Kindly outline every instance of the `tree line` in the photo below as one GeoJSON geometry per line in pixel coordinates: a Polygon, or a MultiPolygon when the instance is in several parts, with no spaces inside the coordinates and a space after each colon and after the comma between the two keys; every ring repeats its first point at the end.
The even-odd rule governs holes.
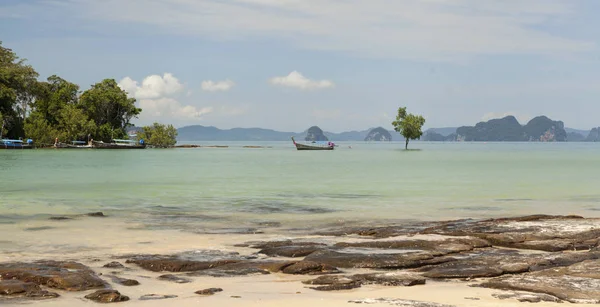
{"type": "MultiPolygon", "coordinates": [[[[143,111],[135,105],[136,99],[128,97],[126,92],[120,88],[114,79],[106,79],[94,84],[82,93],[79,86],[55,75],[50,76],[44,81],[38,81],[39,75],[34,68],[26,64],[26,60],[20,58],[10,49],[4,47],[0,40],[0,138],[18,139],[26,137],[32,139],[38,144],[53,144],[56,139],[68,142],[75,140],[86,141],[90,139],[107,142],[119,138],[127,138],[127,129],[133,126],[130,121],[143,111]]],[[[177,133],[174,127],[156,123],[143,129],[137,138],[144,138],[147,143],[161,147],[174,146],[177,133]]]]}

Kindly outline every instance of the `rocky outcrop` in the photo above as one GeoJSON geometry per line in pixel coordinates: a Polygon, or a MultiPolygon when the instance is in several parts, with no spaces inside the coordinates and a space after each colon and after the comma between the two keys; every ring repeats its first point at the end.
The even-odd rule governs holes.
{"type": "Polygon", "coordinates": [[[0,297],[18,298],[39,299],[55,298],[60,296],[56,293],[42,290],[38,284],[31,282],[25,282],[18,280],[0,280],[0,297]]]}
{"type": "Polygon", "coordinates": [[[305,141],[313,141],[317,142],[324,141],[329,141],[327,137],[326,137],[321,129],[317,126],[313,126],[308,129],[307,134],[305,138],[305,141]]]}
{"type": "Polygon", "coordinates": [[[365,138],[364,141],[392,141],[392,135],[385,129],[381,127],[379,127],[371,130],[365,138]]]}
{"type": "Polygon", "coordinates": [[[600,142],[600,127],[596,127],[598,128],[593,128],[585,139],[586,142],[600,142]]]}
{"type": "Polygon", "coordinates": [[[564,128],[564,123],[561,121],[554,121],[545,116],[539,116],[532,119],[523,127],[514,116],[507,116],[500,119],[493,119],[486,122],[481,122],[473,126],[467,126],[459,127],[456,132],[458,141],[507,141],[518,142],[522,141],[545,142],[562,142],[567,141],[567,134],[564,128]]]}
{"type": "Polygon", "coordinates": [[[199,290],[195,292],[197,294],[206,296],[210,295],[214,295],[216,293],[221,292],[224,290],[221,288],[209,288],[205,289],[199,290]]]}
{"type": "Polygon", "coordinates": [[[10,263],[0,264],[0,280],[19,280],[25,282],[32,282],[41,286],[69,291],[80,291],[105,288],[108,285],[101,279],[89,268],[79,263],[73,262],[44,261],[29,263],[10,263]]]}
{"type": "Polygon", "coordinates": [[[361,287],[363,285],[403,286],[407,286],[424,285],[427,280],[423,277],[415,274],[402,272],[391,272],[387,273],[378,273],[358,274],[350,276],[321,276],[312,280],[303,281],[304,284],[315,285],[319,285],[316,287],[311,287],[311,289],[322,291],[344,290],[361,287]]]}
{"type": "Polygon", "coordinates": [[[106,289],[104,290],[99,290],[93,293],[86,295],[85,298],[100,303],[111,303],[128,301],[130,297],[122,295],[116,290],[112,290],[106,289]]]}

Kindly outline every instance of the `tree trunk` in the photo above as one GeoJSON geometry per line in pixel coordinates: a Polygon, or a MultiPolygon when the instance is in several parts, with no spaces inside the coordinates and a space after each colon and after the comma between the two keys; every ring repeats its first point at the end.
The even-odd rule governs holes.
{"type": "Polygon", "coordinates": [[[409,140],[410,139],[406,138],[405,143],[405,150],[407,150],[408,146],[409,140]]]}

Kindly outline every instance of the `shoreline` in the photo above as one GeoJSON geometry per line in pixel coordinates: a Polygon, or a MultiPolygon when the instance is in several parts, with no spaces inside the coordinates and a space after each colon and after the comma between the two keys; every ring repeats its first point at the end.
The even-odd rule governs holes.
{"type": "MultiPolygon", "coordinates": [[[[120,305],[162,306],[166,303],[189,306],[205,303],[232,306],[279,306],[283,303],[292,306],[341,306],[353,300],[387,298],[425,301],[453,306],[518,306],[524,304],[513,298],[500,299],[493,296],[528,290],[519,299],[531,300],[554,299],[577,302],[587,295],[600,294],[583,286],[580,290],[568,288],[566,296],[552,292],[554,285],[548,284],[545,289],[526,289],[500,290],[508,283],[519,284],[519,278],[541,278],[560,283],[574,278],[600,285],[600,276],[589,276],[578,272],[600,267],[600,252],[598,248],[600,219],[575,216],[557,216],[537,215],[524,217],[471,220],[414,222],[405,225],[333,227],[302,235],[276,233],[236,234],[196,234],[173,230],[136,229],[134,225],[115,218],[83,215],[76,219],[53,221],[65,227],[44,229],[41,222],[28,222],[28,228],[41,227],[34,231],[26,231],[22,224],[0,224],[2,232],[11,231],[15,235],[0,242],[0,246],[13,247],[0,254],[0,275],[6,280],[7,266],[21,273],[18,263],[34,263],[51,259],[59,262],[74,261],[84,266],[105,283],[101,288],[115,289],[130,299],[120,305]],[[193,292],[214,287],[223,288],[222,292],[206,297],[193,292]],[[137,280],[141,285],[129,287],[116,283],[114,277],[137,280]],[[174,295],[178,297],[153,300],[139,300],[145,294],[174,295]],[[187,282],[181,283],[157,278],[167,273],[187,282]],[[120,262],[125,268],[104,268],[105,263],[120,262]],[[541,296],[549,291],[555,295],[541,296]]],[[[41,283],[41,289],[61,295],[56,298],[36,300],[35,304],[50,306],[78,306],[83,298],[97,289],[69,291],[41,283]]],[[[2,305],[18,305],[29,300],[21,295],[0,296],[2,305]]],[[[395,302],[368,301],[376,306],[388,306],[395,302]]],[[[540,306],[553,306],[557,303],[541,301],[540,306]]]]}

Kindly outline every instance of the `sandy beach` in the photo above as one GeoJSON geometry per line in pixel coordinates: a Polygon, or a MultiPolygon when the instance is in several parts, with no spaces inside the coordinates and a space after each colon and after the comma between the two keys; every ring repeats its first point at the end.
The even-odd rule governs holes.
{"type": "MultiPolygon", "coordinates": [[[[485,278],[449,279],[428,279],[424,285],[407,286],[389,286],[373,284],[366,284],[359,288],[333,291],[317,291],[301,282],[314,279],[316,275],[274,273],[218,277],[181,275],[190,282],[178,283],[157,278],[169,272],[146,270],[135,264],[125,262],[135,255],[163,255],[192,254],[207,255],[213,252],[235,254],[255,261],[269,259],[296,261],[301,258],[279,257],[268,257],[250,246],[239,246],[246,242],[278,242],[286,240],[312,242],[332,246],[336,243],[357,244],[389,243],[409,241],[430,241],[440,245],[457,237],[429,233],[405,235],[394,235],[377,238],[367,235],[355,235],[333,236],[309,234],[301,236],[278,233],[238,234],[197,234],[173,230],[145,230],[116,217],[90,217],[84,216],[66,220],[51,220],[45,219],[13,224],[0,224],[0,233],[13,233],[12,237],[1,242],[4,251],[0,263],[33,262],[42,260],[75,261],[88,267],[112,288],[129,297],[128,301],[118,303],[123,306],[197,306],[201,304],[211,306],[321,306],[325,307],[351,305],[358,301],[375,306],[443,306],[436,305],[401,304],[395,300],[410,300],[458,306],[521,306],[525,303],[512,299],[499,299],[493,295],[507,292],[471,286],[481,282],[485,278]],[[123,286],[114,282],[113,277],[138,280],[139,286],[123,286]],[[209,296],[197,295],[196,290],[221,287],[222,291],[209,296]],[[119,269],[102,267],[113,260],[123,263],[126,267],[119,269]],[[174,296],[170,298],[145,300],[139,298],[149,294],[174,296]],[[377,301],[385,298],[391,301],[377,301]]],[[[541,227],[555,234],[573,235],[592,230],[600,224],[597,219],[574,220],[566,219],[497,222],[508,230],[523,227],[541,227]]],[[[0,302],[7,306],[19,306],[26,303],[33,303],[40,306],[76,306],[97,304],[83,297],[93,291],[66,291],[58,289],[48,289],[59,294],[58,298],[31,301],[23,298],[8,298],[0,302]]],[[[384,249],[366,249],[359,253],[367,253],[371,255],[410,254],[416,250],[384,249]]],[[[339,269],[345,275],[372,273],[383,270],[356,267],[339,269]]],[[[515,249],[523,254],[539,254],[540,250],[524,249],[515,249]]],[[[542,302],[537,306],[555,306],[556,302],[542,302]]],[[[360,249],[356,247],[346,250],[350,253],[360,249]]],[[[390,230],[381,226],[373,231],[390,230]]],[[[572,252],[565,253],[585,253],[586,251],[572,252]]]]}

